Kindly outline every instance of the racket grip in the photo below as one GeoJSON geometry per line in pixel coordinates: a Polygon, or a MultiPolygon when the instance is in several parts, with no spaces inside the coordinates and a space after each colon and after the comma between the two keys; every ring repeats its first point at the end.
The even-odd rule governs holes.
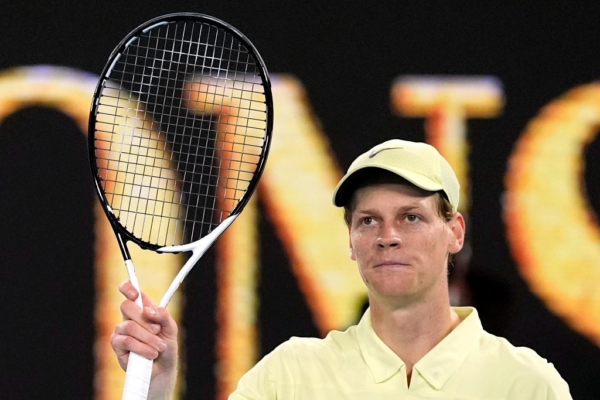
{"type": "Polygon", "coordinates": [[[152,373],[153,361],[135,353],[130,352],[127,367],[124,387],[122,400],[146,400],[148,396],[149,387],[152,373]]]}

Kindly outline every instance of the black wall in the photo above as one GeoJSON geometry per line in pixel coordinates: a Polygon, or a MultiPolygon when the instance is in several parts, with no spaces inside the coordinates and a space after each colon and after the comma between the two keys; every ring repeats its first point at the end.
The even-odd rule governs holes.
{"type": "MultiPolygon", "coordinates": [[[[507,103],[500,118],[468,121],[472,191],[470,219],[473,254],[469,280],[475,292],[474,303],[480,309],[485,327],[519,345],[530,346],[553,362],[571,386],[574,399],[600,398],[600,349],[549,312],[520,279],[504,236],[501,201],[507,159],[517,138],[541,107],[573,87],[600,78],[597,10],[568,2],[548,4],[441,2],[376,2],[276,1],[148,1],[140,2],[65,1],[42,3],[30,1],[5,2],[0,8],[0,71],[16,66],[46,64],[67,66],[98,75],[116,44],[137,25],[160,14],[177,11],[191,11],[214,15],[238,28],[255,43],[272,73],[290,73],[302,80],[310,100],[341,166],[346,168],[357,154],[379,142],[394,137],[424,140],[423,120],[398,118],[390,112],[389,89],[395,77],[408,74],[495,75],[503,84],[507,103]]],[[[11,116],[0,125],[0,385],[0,399],[90,399],[93,392],[93,269],[92,204],[95,199],[88,176],[85,142],[71,119],[46,108],[29,108],[11,116]],[[43,139],[49,135],[64,137],[60,143],[43,139]],[[47,225],[60,226],[59,236],[47,225]]],[[[260,328],[264,353],[291,335],[317,335],[284,256],[267,220],[262,221],[262,241],[272,247],[262,269],[260,328]]],[[[214,270],[200,267],[189,276],[186,327],[188,334],[188,398],[211,398],[213,392],[214,270]]],[[[599,211],[600,144],[592,143],[586,156],[589,201],[599,211]]]]}

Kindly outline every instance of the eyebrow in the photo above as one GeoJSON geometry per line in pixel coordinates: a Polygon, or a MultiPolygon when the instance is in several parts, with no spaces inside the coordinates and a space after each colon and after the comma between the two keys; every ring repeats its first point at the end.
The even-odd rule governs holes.
{"type": "MultiPolygon", "coordinates": [[[[419,203],[420,204],[411,204],[402,206],[397,208],[397,211],[404,212],[408,212],[416,210],[420,210],[426,208],[424,205],[419,203]]],[[[376,209],[370,208],[364,208],[362,209],[357,207],[354,211],[355,213],[368,214],[376,214],[378,213],[376,209]]]]}

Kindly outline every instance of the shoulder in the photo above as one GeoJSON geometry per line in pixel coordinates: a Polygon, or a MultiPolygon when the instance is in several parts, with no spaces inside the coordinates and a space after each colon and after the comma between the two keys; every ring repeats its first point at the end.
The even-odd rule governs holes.
{"type": "Polygon", "coordinates": [[[358,343],[356,337],[356,326],[353,326],[344,331],[332,331],[324,338],[300,337],[293,337],[280,345],[270,354],[275,358],[281,358],[286,359],[290,358],[297,359],[308,359],[316,357],[320,359],[329,356],[333,357],[340,356],[345,353],[354,349],[358,351],[358,343]]]}
{"type": "Polygon", "coordinates": [[[254,398],[252,399],[275,398],[278,386],[293,386],[299,381],[311,382],[317,381],[324,376],[328,376],[333,371],[338,371],[343,368],[346,355],[354,348],[359,351],[353,326],[344,332],[332,331],[324,339],[314,338],[305,338],[293,337],[278,346],[263,358],[240,379],[237,389],[229,399],[232,400],[254,398]]]}
{"type": "Polygon", "coordinates": [[[255,367],[264,371],[265,376],[280,380],[285,376],[292,377],[315,372],[328,370],[332,368],[340,368],[352,354],[361,354],[356,338],[355,325],[344,331],[332,331],[324,338],[300,337],[293,337],[279,345],[259,362],[255,367]]]}
{"type": "Polygon", "coordinates": [[[534,399],[571,399],[568,386],[552,363],[541,356],[531,348],[515,346],[506,339],[485,332],[481,339],[481,350],[489,363],[493,364],[496,373],[510,385],[509,390],[512,395],[525,396],[534,399]]]}
{"type": "Polygon", "coordinates": [[[537,370],[543,371],[548,369],[551,365],[546,359],[541,356],[531,348],[515,346],[506,339],[486,332],[481,337],[481,344],[480,348],[484,353],[493,358],[496,363],[500,366],[505,365],[512,370],[524,371],[537,370]]]}

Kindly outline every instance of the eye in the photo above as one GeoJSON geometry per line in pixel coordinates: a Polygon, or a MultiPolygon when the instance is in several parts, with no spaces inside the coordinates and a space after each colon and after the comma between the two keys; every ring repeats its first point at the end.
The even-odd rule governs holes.
{"type": "Polygon", "coordinates": [[[420,220],[421,219],[417,216],[413,214],[410,214],[406,216],[407,221],[410,222],[416,222],[420,220]]]}
{"type": "Polygon", "coordinates": [[[374,221],[375,220],[371,217],[364,217],[363,219],[362,217],[361,224],[364,225],[368,226],[371,225],[374,221]]]}

